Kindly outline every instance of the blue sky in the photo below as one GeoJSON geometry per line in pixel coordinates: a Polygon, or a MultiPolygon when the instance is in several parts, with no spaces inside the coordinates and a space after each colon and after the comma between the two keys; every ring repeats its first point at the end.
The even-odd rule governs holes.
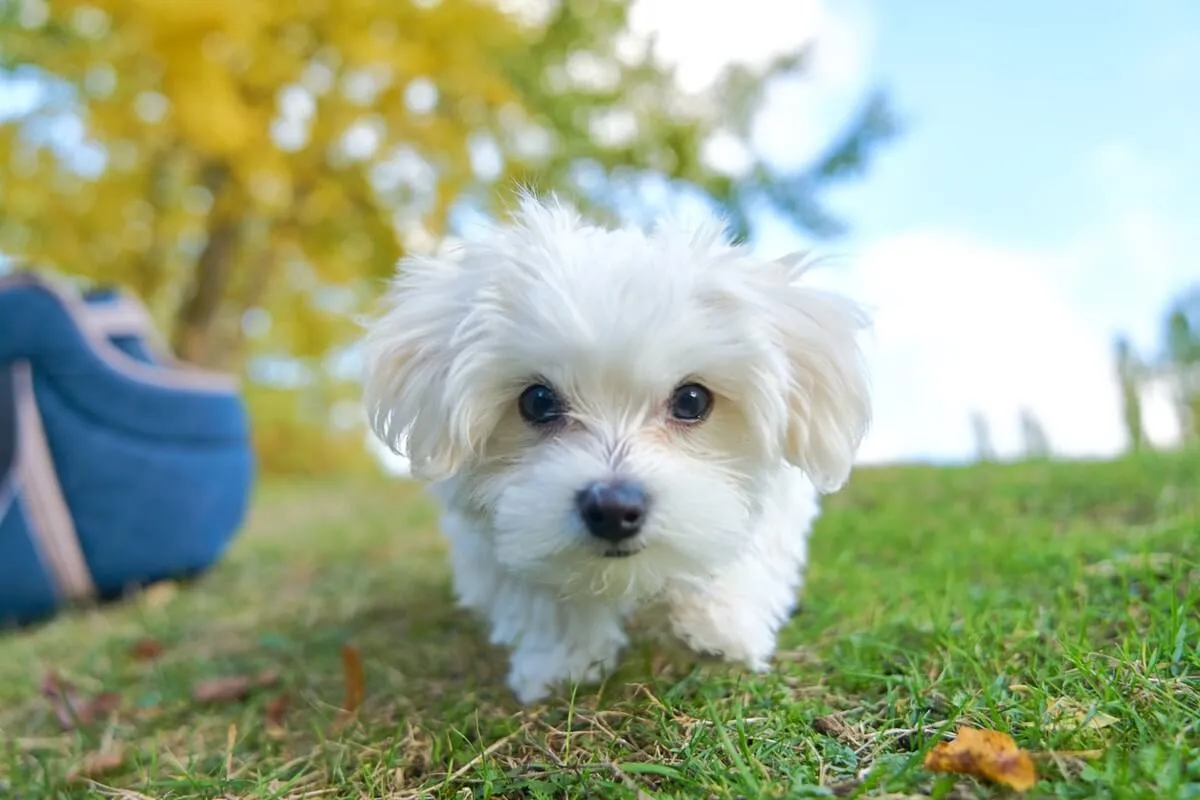
{"type": "MultiPolygon", "coordinates": [[[[780,164],[802,164],[840,123],[868,86],[886,86],[905,126],[904,135],[883,152],[864,180],[831,193],[830,204],[854,226],[850,238],[819,246],[844,257],[830,283],[855,293],[877,312],[871,350],[877,395],[877,424],[863,449],[863,460],[957,460],[971,455],[970,413],[984,413],[1002,455],[1018,451],[1018,412],[1027,407],[1041,419],[1056,450],[1068,456],[1103,456],[1121,449],[1123,440],[1110,353],[1114,335],[1127,331],[1147,353],[1157,346],[1162,308],[1171,296],[1200,276],[1200,3],[1190,0],[963,3],[803,0],[790,4],[786,25],[775,0],[740,0],[738,20],[694,6],[689,29],[676,23],[685,0],[641,0],[640,25],[660,32],[665,52],[680,64],[685,77],[701,84],[723,59],[755,60],[813,34],[818,56],[812,78],[774,91],[756,132],[759,150],[780,164]]],[[[1174,417],[1162,392],[1146,396],[1150,435],[1165,445],[1176,436],[1174,417]]],[[[757,245],[771,254],[805,243],[779,221],[765,220],[757,245]]]]}
{"type": "MultiPolygon", "coordinates": [[[[1098,174],[1097,151],[1107,146],[1124,147],[1175,174],[1176,189],[1200,183],[1200,151],[1196,137],[1200,120],[1200,4],[1186,0],[1148,0],[1139,2],[941,4],[937,15],[913,13],[932,4],[874,4],[875,45],[869,57],[872,76],[892,88],[911,134],[889,154],[851,205],[864,235],[885,235],[933,220],[992,238],[1042,247],[1060,243],[1066,230],[1085,228],[1106,212],[1105,176],[1098,174]]],[[[1172,200],[1187,201],[1186,192],[1172,200]]]]}
{"type": "MultiPolygon", "coordinates": [[[[1122,215],[1142,207],[1181,241],[1200,216],[1200,6],[1189,0],[1166,0],[1040,3],[1024,2],[974,4],[940,3],[939,16],[912,13],[923,4],[875,4],[876,47],[871,55],[871,72],[893,91],[911,130],[845,204],[863,237],[887,236],[932,222],[988,240],[1028,248],[1060,248],[1078,237],[1107,237],[1122,215]]],[[[1123,247],[1098,260],[1077,288],[1079,300],[1148,341],[1147,316],[1128,306],[1128,292],[1138,279],[1138,266],[1123,247]]],[[[1170,266],[1172,276],[1200,278],[1200,256],[1189,270],[1185,253],[1182,262],[1170,266]]]]}

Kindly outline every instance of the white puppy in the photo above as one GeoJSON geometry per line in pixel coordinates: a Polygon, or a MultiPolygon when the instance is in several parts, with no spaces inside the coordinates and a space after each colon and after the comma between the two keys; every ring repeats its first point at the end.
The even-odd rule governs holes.
{"type": "Polygon", "coordinates": [[[562,682],[593,682],[614,665],[626,641],[625,622],[634,611],[645,611],[694,650],[765,671],[801,584],[809,530],[818,513],[817,491],[834,491],[846,481],[871,415],[867,379],[856,336],[867,320],[849,301],[800,283],[807,266],[798,258],[767,262],[728,242],[721,221],[663,222],[652,232],[591,226],[570,209],[525,197],[512,224],[463,249],[459,258],[412,257],[403,262],[381,315],[366,334],[365,401],[374,432],[393,450],[409,455],[414,476],[429,481],[443,508],[457,598],[489,620],[492,642],[511,649],[510,687],[525,704],[543,698],[562,682]]]}

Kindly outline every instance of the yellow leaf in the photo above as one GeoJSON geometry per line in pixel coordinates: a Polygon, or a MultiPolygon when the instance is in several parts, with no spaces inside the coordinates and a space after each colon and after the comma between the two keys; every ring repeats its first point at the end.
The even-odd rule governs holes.
{"type": "Polygon", "coordinates": [[[974,776],[1007,786],[1019,792],[1026,792],[1037,783],[1036,767],[1029,753],[1019,748],[1013,739],[1005,733],[959,726],[954,740],[937,744],[925,758],[924,768],[930,771],[974,776]]]}
{"type": "Polygon", "coordinates": [[[1047,706],[1046,715],[1048,721],[1044,727],[1048,730],[1081,729],[1102,730],[1120,721],[1116,718],[1090,708],[1078,701],[1065,697],[1059,697],[1051,701],[1047,706]]]}

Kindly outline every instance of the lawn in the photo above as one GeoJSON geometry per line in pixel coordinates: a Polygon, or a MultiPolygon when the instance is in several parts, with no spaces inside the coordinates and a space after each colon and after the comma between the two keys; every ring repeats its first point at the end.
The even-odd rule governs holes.
{"type": "Polygon", "coordinates": [[[1091,463],[861,469],[844,492],[830,498],[816,532],[804,607],[788,628],[774,673],[757,677],[681,655],[636,648],[608,684],[522,711],[504,689],[504,655],[487,645],[476,622],[453,607],[433,509],[416,485],[397,481],[264,484],[245,531],[220,567],[195,585],[158,587],[105,611],[68,614],[40,628],[0,637],[0,796],[161,798],[654,797],[1005,797],[1012,791],[971,778],[929,774],[921,766],[926,751],[964,725],[1006,732],[1035,755],[1040,780],[1028,797],[1200,798],[1200,456],[1191,454],[1091,463]],[[72,719],[46,691],[47,674],[82,697],[72,719]],[[360,705],[343,666],[343,652],[359,655],[365,677],[360,705]]]}

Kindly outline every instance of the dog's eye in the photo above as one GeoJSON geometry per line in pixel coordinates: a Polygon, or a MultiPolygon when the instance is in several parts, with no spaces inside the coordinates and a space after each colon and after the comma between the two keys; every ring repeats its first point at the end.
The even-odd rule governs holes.
{"type": "Polygon", "coordinates": [[[542,384],[535,384],[527,387],[518,398],[518,409],[523,419],[532,425],[546,425],[559,419],[566,412],[563,404],[552,388],[542,384]]]}
{"type": "Polygon", "coordinates": [[[702,385],[694,383],[688,383],[677,388],[671,397],[670,406],[671,415],[677,420],[687,422],[696,422],[703,421],[711,411],[713,400],[712,393],[702,385]]]}

